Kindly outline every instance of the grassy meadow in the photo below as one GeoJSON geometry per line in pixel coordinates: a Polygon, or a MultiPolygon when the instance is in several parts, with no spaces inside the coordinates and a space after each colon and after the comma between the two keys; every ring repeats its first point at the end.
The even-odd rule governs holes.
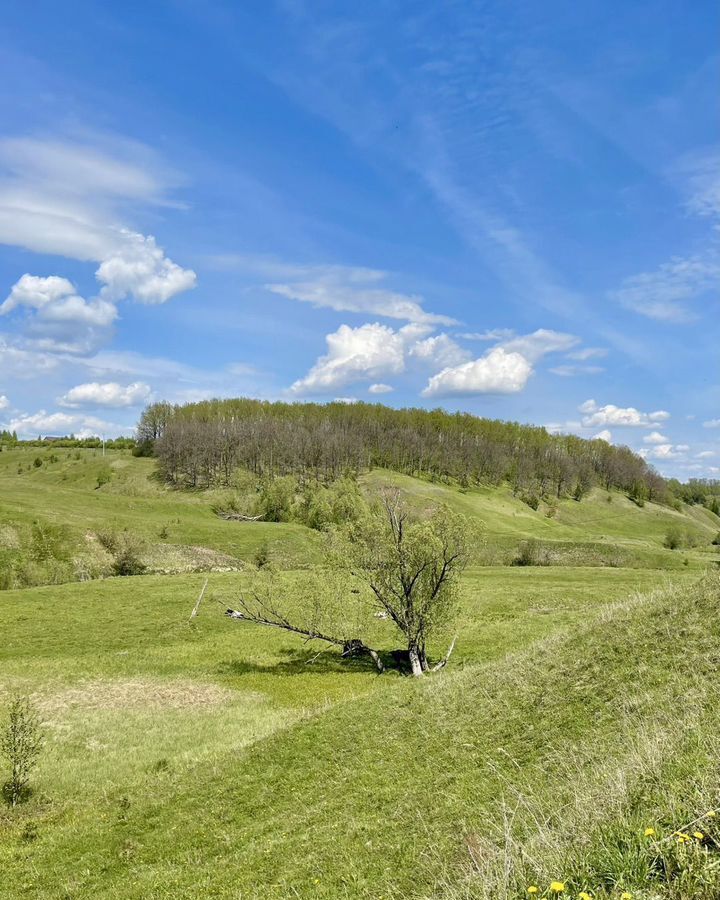
{"type": "Polygon", "coordinates": [[[443,502],[482,524],[484,539],[464,577],[457,649],[445,671],[418,681],[352,661],[283,632],[229,621],[222,613],[253,576],[255,555],[264,545],[289,584],[322,555],[322,535],[297,524],[225,521],[215,514],[213,492],[172,492],[154,478],[154,462],[127,453],[21,448],[0,453],[0,568],[43,583],[1,589],[0,708],[15,694],[29,694],[40,714],[46,741],[29,801],[13,809],[0,805],[0,896],[11,898],[403,898],[461,900],[496,897],[550,896],[681,900],[720,897],[720,827],[712,816],[689,827],[687,842],[673,834],[720,806],[718,669],[720,652],[718,517],[699,507],[638,506],[617,492],[595,491],[581,501],[565,500],[533,510],[504,489],[460,489],[378,470],[361,478],[367,490],[393,483],[419,506],[443,502]],[[86,578],[90,557],[103,572],[98,536],[109,530],[138,539],[147,575],[86,578]],[[55,570],[42,559],[41,526],[52,526],[65,560],[55,570]],[[688,535],[687,546],[673,551],[663,545],[671,526],[688,535]],[[541,565],[510,565],[529,540],[541,565]],[[197,619],[189,615],[206,579],[209,585],[197,619]]]}

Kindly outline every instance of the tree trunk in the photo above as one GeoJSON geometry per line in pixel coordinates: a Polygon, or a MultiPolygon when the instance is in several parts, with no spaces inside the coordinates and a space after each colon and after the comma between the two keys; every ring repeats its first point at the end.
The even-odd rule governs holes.
{"type": "Polygon", "coordinates": [[[423,670],[417,646],[408,646],[408,653],[413,676],[420,677],[423,675],[423,670]]]}

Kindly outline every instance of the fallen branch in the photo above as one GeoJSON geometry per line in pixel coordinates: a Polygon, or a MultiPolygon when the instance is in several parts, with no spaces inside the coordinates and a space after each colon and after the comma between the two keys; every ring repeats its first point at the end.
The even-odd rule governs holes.
{"type": "Polygon", "coordinates": [[[263,520],[263,515],[253,516],[249,516],[238,513],[219,511],[215,514],[222,519],[230,521],[236,521],[251,522],[263,520]]]}
{"type": "Polygon", "coordinates": [[[431,668],[431,671],[437,671],[441,669],[446,666],[451,655],[454,649],[457,639],[457,635],[455,635],[444,657],[437,663],[431,668]]]}
{"type": "Polygon", "coordinates": [[[206,589],[208,584],[208,579],[206,579],[202,588],[200,594],[194,607],[191,613],[189,621],[190,621],[197,616],[201,602],[202,602],[204,595],[206,589]]]}
{"type": "MultiPolygon", "coordinates": [[[[348,640],[327,635],[312,628],[306,628],[292,624],[283,616],[261,603],[261,607],[269,611],[265,614],[254,611],[241,598],[242,610],[227,608],[225,614],[228,618],[276,628],[304,636],[308,640],[319,640],[343,648],[341,656],[346,657],[367,655],[372,658],[379,673],[384,672],[384,666],[378,652],[367,646],[359,639],[348,640]]],[[[256,602],[260,602],[256,597],[256,602]]]]}

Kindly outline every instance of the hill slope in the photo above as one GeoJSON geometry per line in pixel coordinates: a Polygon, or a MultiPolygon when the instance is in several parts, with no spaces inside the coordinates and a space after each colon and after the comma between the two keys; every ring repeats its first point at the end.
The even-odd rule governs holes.
{"type": "MultiPolygon", "coordinates": [[[[132,612],[148,604],[155,626],[105,596],[105,614],[87,597],[64,637],[32,651],[39,683],[65,647],[75,665],[62,665],[66,680],[83,675],[75,689],[55,684],[39,692],[54,744],[35,816],[41,839],[23,844],[23,819],[4,821],[4,861],[12,884],[32,884],[32,896],[53,897],[58,883],[76,897],[496,897],[504,878],[513,897],[529,879],[543,884],[560,875],[577,889],[642,889],[655,857],[644,858],[640,827],[677,828],[717,803],[718,663],[720,581],[714,576],[695,586],[662,590],[608,607],[588,624],[562,628],[515,653],[484,662],[478,659],[421,683],[323,667],[312,674],[295,673],[288,694],[252,691],[265,683],[264,666],[249,665],[241,634],[219,621],[198,656],[197,635],[173,624],[163,643],[157,639],[166,617],[145,584],[132,612]],[[307,682],[337,680],[335,701],[307,682]],[[129,624],[111,638],[109,606],[129,624]],[[90,782],[76,764],[90,753],[95,761],[90,782]],[[87,641],[91,632],[104,647],[99,661],[87,641]],[[608,844],[638,848],[612,858],[608,844]],[[233,666],[233,642],[243,663],[233,666]]],[[[25,680],[32,672],[17,657],[9,670],[25,680]]],[[[41,596],[3,600],[37,609],[41,596]]],[[[714,880],[705,893],[656,895],[715,898],[714,880]]],[[[255,648],[270,640],[261,634],[245,638],[255,648]]],[[[269,680],[288,681],[269,661],[269,680]]],[[[55,613],[71,610],[56,597],[55,613]]]]}

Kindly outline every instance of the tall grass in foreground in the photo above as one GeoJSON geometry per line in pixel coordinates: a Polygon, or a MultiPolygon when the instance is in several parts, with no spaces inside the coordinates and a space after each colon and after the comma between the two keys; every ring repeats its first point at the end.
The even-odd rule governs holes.
{"type": "Polygon", "coordinates": [[[488,811],[485,830],[464,835],[469,861],[465,878],[458,883],[456,871],[447,872],[432,895],[454,900],[527,897],[620,898],[639,900],[714,900],[720,897],[720,692],[717,677],[720,658],[716,621],[720,606],[720,579],[715,573],[689,589],[664,591],[611,608],[603,614],[595,649],[585,668],[602,692],[602,672],[620,663],[618,652],[626,654],[627,696],[620,699],[627,721],[617,732],[618,753],[599,760],[594,750],[597,738],[590,730],[584,741],[570,745],[557,741],[550,721],[546,735],[537,738],[556,747],[546,761],[546,780],[527,775],[520,766],[512,776],[503,775],[501,794],[488,811]],[[610,645],[600,632],[604,628],[616,629],[623,638],[609,656],[610,645]],[[666,663],[665,672],[654,672],[649,656],[666,663]],[[668,681],[664,696],[653,693],[660,678],[668,681]],[[671,647],[682,648],[681,658],[673,664],[671,647]],[[563,784],[553,801],[553,785],[563,784]]]}

